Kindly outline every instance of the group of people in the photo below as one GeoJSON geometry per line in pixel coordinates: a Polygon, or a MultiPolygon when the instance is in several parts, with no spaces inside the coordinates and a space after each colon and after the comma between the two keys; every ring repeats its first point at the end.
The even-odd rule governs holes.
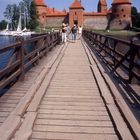
{"type": "Polygon", "coordinates": [[[62,33],[62,43],[68,42],[66,41],[71,39],[69,37],[70,33],[71,35],[72,42],[73,41],[77,40],[75,39],[80,39],[80,38],[82,35],[82,26],[79,26],[78,28],[78,26],[74,24],[72,28],[70,28],[70,27],[67,23],[67,25],[63,23],[61,31],[62,33]]]}

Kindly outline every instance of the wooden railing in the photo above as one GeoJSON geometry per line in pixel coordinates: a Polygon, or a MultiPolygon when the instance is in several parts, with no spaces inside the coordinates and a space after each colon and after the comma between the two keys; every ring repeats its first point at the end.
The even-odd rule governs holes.
{"type": "Polygon", "coordinates": [[[0,72],[0,94],[11,84],[19,79],[24,79],[25,73],[26,72],[33,66],[35,65],[42,56],[46,55],[49,50],[57,44],[60,43],[60,34],[58,33],[51,33],[53,34],[48,34],[39,36],[25,40],[21,40],[16,43],[0,49],[0,59],[1,57],[0,64],[1,65],[0,72]]]}
{"type": "Polygon", "coordinates": [[[86,42],[88,43],[92,50],[93,50],[98,54],[111,70],[114,74],[114,72],[118,73],[121,77],[130,83],[132,82],[132,81],[136,83],[140,83],[140,43],[139,45],[136,41],[130,40],[128,41],[116,38],[113,37],[100,34],[90,31],[84,30],[83,32],[83,36],[86,42]]]}

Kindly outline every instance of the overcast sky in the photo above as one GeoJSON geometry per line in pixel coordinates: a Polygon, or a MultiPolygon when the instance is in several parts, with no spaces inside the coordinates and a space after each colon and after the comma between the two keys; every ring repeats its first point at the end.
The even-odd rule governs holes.
{"type": "MultiPolygon", "coordinates": [[[[56,9],[63,10],[65,7],[68,11],[69,6],[71,5],[74,0],[45,0],[47,5],[51,7],[55,7],[56,9]]],[[[97,6],[98,0],[82,0],[82,4],[85,8],[86,11],[97,11],[97,6]]],[[[4,19],[3,14],[4,11],[7,4],[11,4],[20,2],[22,0],[0,0],[0,20],[4,19]]],[[[140,11],[140,0],[132,0],[132,5],[136,7],[137,7],[138,11],[140,11]]],[[[110,8],[112,0],[107,0],[108,8],[110,8]]]]}

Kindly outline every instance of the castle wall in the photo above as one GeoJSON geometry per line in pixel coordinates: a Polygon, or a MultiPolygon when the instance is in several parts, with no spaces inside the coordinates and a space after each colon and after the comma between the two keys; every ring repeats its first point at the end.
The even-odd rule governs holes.
{"type": "MultiPolygon", "coordinates": [[[[103,5],[99,5],[97,13],[93,12],[85,12],[83,11],[84,9],[78,1],[75,0],[72,6],[70,9],[69,13],[67,13],[63,11],[58,11],[54,9],[47,7],[42,0],[41,3],[37,3],[41,1],[36,1],[37,12],[39,16],[39,21],[41,26],[58,27],[59,27],[63,24],[61,23],[69,23],[69,24],[72,28],[73,24],[78,24],[79,27],[81,25],[86,28],[99,29],[101,30],[106,29],[129,29],[131,25],[131,3],[127,2],[126,2],[122,0],[121,3],[117,0],[112,3],[112,11],[109,13],[107,13],[107,8],[106,4],[101,3],[99,3],[103,5]]],[[[105,2],[107,1],[102,1],[105,2]]]]}
{"type": "Polygon", "coordinates": [[[46,26],[53,27],[58,27],[62,26],[62,23],[68,23],[68,16],[59,16],[61,17],[58,16],[56,17],[47,17],[46,20],[46,26]]]}
{"type": "Polygon", "coordinates": [[[79,26],[83,26],[83,9],[82,8],[80,9],[70,9],[69,16],[69,24],[71,28],[75,23],[73,22],[76,21],[77,21],[77,25],[79,26]]]}
{"type": "Polygon", "coordinates": [[[84,16],[84,27],[89,28],[103,30],[101,29],[106,29],[108,24],[108,21],[107,16],[84,16]]]}
{"type": "Polygon", "coordinates": [[[115,4],[114,6],[113,4],[112,10],[112,14],[110,20],[111,18],[110,25],[110,29],[129,29],[131,25],[131,5],[129,4],[125,4],[119,5],[115,4]]]}

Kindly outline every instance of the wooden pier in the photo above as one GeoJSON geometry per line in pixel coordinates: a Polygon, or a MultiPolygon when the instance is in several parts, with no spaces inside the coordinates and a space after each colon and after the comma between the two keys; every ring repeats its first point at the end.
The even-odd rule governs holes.
{"type": "MultiPolygon", "coordinates": [[[[101,63],[100,60],[91,49],[89,44],[84,39],[78,40],[74,43],[70,42],[56,46],[57,43],[56,38],[52,38],[52,42],[56,42],[52,46],[51,51],[47,51],[47,55],[41,59],[39,59],[37,64],[29,70],[24,76],[21,74],[24,78],[17,81],[0,99],[0,140],[116,140],[120,139],[127,140],[140,139],[140,126],[138,118],[133,111],[132,107],[122,94],[123,90],[122,91],[118,88],[117,81],[111,77],[108,72],[101,63]]],[[[38,48],[39,51],[46,52],[43,45],[42,49],[38,48]]],[[[137,88],[137,96],[139,96],[139,86],[135,85],[137,88]]],[[[33,55],[30,60],[31,61],[37,56],[33,55]]]]}

